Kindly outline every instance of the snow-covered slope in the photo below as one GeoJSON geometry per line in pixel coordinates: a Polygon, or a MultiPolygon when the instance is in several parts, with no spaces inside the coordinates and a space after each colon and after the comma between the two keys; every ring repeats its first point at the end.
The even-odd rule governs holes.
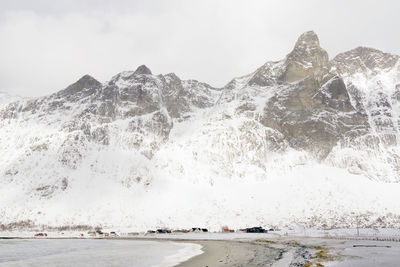
{"type": "Polygon", "coordinates": [[[399,145],[400,83],[399,57],[368,48],[358,48],[339,55],[330,61],[327,52],[320,47],[318,38],[312,31],[302,34],[286,58],[277,62],[268,62],[251,74],[234,79],[221,89],[193,80],[184,81],[174,74],[155,75],[145,66],[118,74],[104,85],[87,75],[65,89],[49,96],[9,103],[0,109],[0,225],[24,221],[54,226],[67,225],[100,225],[130,227],[140,230],[156,227],[190,227],[199,225],[216,229],[226,224],[238,227],[262,224],[286,225],[294,222],[327,227],[352,225],[361,215],[367,225],[400,226],[399,192],[400,188],[400,149],[399,145]]]}
{"type": "Polygon", "coordinates": [[[2,108],[8,104],[14,101],[20,100],[22,98],[20,97],[7,94],[9,93],[1,92],[0,90],[0,108],[2,108]]]}

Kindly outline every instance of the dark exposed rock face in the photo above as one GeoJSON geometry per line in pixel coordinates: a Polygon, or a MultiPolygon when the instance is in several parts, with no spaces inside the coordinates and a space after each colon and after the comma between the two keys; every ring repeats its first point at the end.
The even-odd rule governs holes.
{"type": "Polygon", "coordinates": [[[346,88],[341,78],[335,77],[330,80],[323,86],[319,89],[318,82],[311,76],[295,84],[289,85],[284,87],[268,101],[264,111],[264,115],[261,121],[264,125],[279,130],[285,137],[291,146],[297,149],[305,149],[316,153],[318,158],[324,158],[338,141],[346,136],[365,134],[368,128],[367,119],[365,115],[356,111],[351,104],[346,88]]]}
{"type": "Polygon", "coordinates": [[[361,135],[368,131],[368,123],[366,114],[362,110],[353,105],[348,91],[343,79],[330,71],[331,67],[327,52],[320,47],[318,38],[314,32],[305,32],[298,40],[293,50],[284,61],[268,63],[261,67],[250,80],[250,83],[262,86],[279,86],[274,95],[266,104],[261,122],[266,126],[276,129],[282,133],[291,146],[297,149],[304,149],[315,152],[319,158],[325,157],[336,143],[345,137],[361,135]]]}
{"type": "Polygon", "coordinates": [[[152,75],[152,73],[150,69],[146,66],[144,65],[140,65],[142,66],[139,66],[133,74],[134,75],[152,75]]]}
{"type": "Polygon", "coordinates": [[[387,88],[388,79],[400,79],[400,68],[398,64],[400,57],[371,48],[363,47],[359,47],[350,51],[337,55],[332,61],[332,65],[336,73],[346,78],[348,87],[351,87],[350,94],[351,98],[357,101],[357,107],[363,110],[367,113],[370,125],[374,134],[382,134],[385,139],[389,139],[396,143],[396,136],[400,129],[393,106],[399,102],[396,85],[395,83],[392,88],[387,88]],[[381,74],[388,75],[389,72],[397,73],[397,77],[386,78],[387,81],[377,80],[373,77],[381,74]],[[353,85],[353,80],[357,81],[361,79],[362,83],[357,86],[353,85]]]}
{"type": "Polygon", "coordinates": [[[319,89],[317,94],[312,97],[317,100],[317,99],[321,101],[319,104],[324,105],[328,108],[342,112],[352,112],[356,111],[352,105],[350,101],[350,97],[345,84],[342,79],[336,76],[330,80],[324,85],[319,89]]]}
{"type": "Polygon", "coordinates": [[[329,70],[329,60],[328,55],[326,51],[320,47],[319,40],[317,36],[314,32],[310,31],[301,35],[297,41],[293,50],[286,58],[286,67],[284,72],[281,78],[282,81],[287,82],[294,82],[313,74],[317,81],[323,80],[324,76],[329,70]]]}
{"type": "Polygon", "coordinates": [[[326,51],[320,47],[319,40],[317,36],[312,30],[301,35],[297,41],[293,50],[286,56],[285,60],[277,62],[268,62],[258,69],[256,71],[248,82],[249,85],[268,86],[272,86],[277,83],[295,82],[308,76],[313,75],[318,83],[322,85],[322,84],[331,78],[331,76],[325,77],[329,72],[330,66],[328,55],[326,51]]]}
{"type": "Polygon", "coordinates": [[[165,104],[170,115],[175,118],[180,116],[181,112],[182,113],[188,112],[190,109],[190,105],[188,96],[188,92],[183,86],[181,79],[177,76],[172,73],[166,75],[163,78],[164,85],[161,92],[163,100],[165,104]]]}
{"type": "Polygon", "coordinates": [[[102,84],[95,79],[89,75],[84,75],[86,76],[81,77],[78,81],[73,84],[72,84],[65,89],[60,91],[57,95],[62,96],[67,96],[82,92],[82,90],[86,89],[86,95],[93,93],[93,89],[100,88],[102,84]]]}

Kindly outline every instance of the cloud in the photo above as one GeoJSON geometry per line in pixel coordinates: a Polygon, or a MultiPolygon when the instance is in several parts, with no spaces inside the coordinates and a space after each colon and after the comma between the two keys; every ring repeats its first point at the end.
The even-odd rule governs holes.
{"type": "Polygon", "coordinates": [[[400,5],[393,1],[327,1],[316,0],[300,1],[261,1],[257,0],[247,1],[232,0],[228,1],[160,0],[138,1],[92,1],[52,1],[48,0],[28,1],[10,1],[5,2],[0,9],[0,82],[0,91],[29,96],[45,95],[64,88],[85,74],[90,74],[101,81],[106,81],[120,71],[135,69],[138,65],[145,64],[155,73],[165,73],[174,72],[183,79],[197,79],[215,86],[223,86],[233,77],[249,73],[267,61],[281,59],[290,51],[296,39],[302,32],[312,29],[318,33],[322,44],[332,56],[339,52],[361,45],[373,46],[394,53],[400,53],[400,39],[396,31],[396,11],[400,5]]]}

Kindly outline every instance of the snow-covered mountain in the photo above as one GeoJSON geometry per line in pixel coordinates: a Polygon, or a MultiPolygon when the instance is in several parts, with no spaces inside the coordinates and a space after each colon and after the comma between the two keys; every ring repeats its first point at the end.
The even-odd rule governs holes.
{"type": "Polygon", "coordinates": [[[133,71],[120,72],[104,85],[87,74],[65,89],[46,97],[13,101],[0,107],[0,225],[25,222],[54,226],[71,225],[102,225],[134,228],[140,230],[157,227],[190,227],[199,225],[216,229],[227,224],[236,227],[255,225],[287,225],[294,223],[324,227],[358,225],[361,217],[364,225],[387,226],[400,226],[399,192],[400,188],[400,57],[373,49],[361,47],[338,55],[331,61],[314,32],[306,32],[300,36],[292,51],[280,62],[268,62],[252,73],[234,79],[221,89],[193,80],[182,80],[174,74],[154,75],[144,64],[133,71]]]}

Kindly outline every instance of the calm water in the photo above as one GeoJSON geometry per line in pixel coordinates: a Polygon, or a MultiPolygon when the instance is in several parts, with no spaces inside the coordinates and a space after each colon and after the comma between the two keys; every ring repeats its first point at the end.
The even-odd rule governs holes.
{"type": "Polygon", "coordinates": [[[196,244],[169,242],[146,241],[132,240],[74,239],[0,239],[0,266],[135,266],[139,267],[144,266],[171,266],[187,259],[201,253],[201,246],[196,244]]]}

